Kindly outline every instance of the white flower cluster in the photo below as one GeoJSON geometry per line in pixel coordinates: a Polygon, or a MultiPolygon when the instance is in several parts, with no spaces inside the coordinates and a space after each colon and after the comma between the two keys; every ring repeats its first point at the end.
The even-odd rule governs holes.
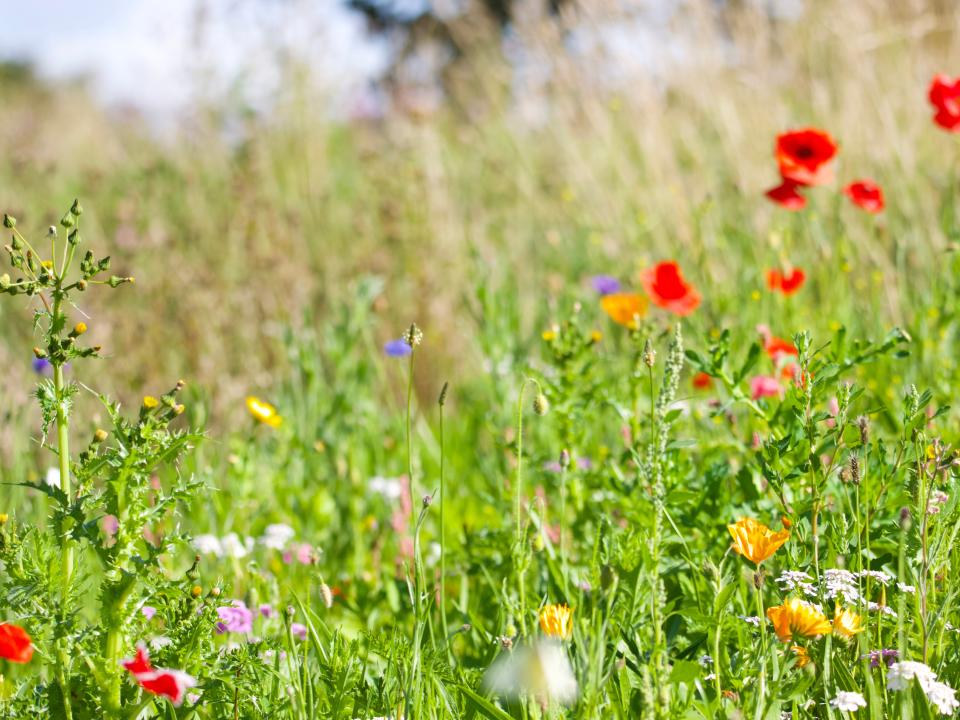
{"type": "Polygon", "coordinates": [[[912,661],[905,661],[892,664],[887,671],[887,686],[889,690],[900,691],[907,690],[910,686],[910,681],[916,679],[918,684],[931,703],[935,705],[941,715],[950,715],[960,707],[960,702],[956,698],[956,691],[944,683],[938,681],[936,675],[932,669],[923,663],[912,661]]]}
{"type": "Polygon", "coordinates": [[[784,572],[777,578],[776,582],[780,584],[783,591],[786,592],[798,590],[808,596],[813,597],[817,595],[817,591],[810,576],[806,572],[789,570],[784,572]]]}
{"type": "Polygon", "coordinates": [[[825,594],[828,599],[834,599],[840,596],[846,602],[852,604],[859,602],[861,596],[858,587],[857,576],[853,573],[847,570],[841,569],[829,569],[824,571],[824,576],[825,594]]]}
{"type": "MultiPolygon", "coordinates": [[[[240,558],[247,556],[252,552],[257,542],[253,537],[247,536],[241,539],[237,533],[232,532],[222,537],[211,534],[202,534],[194,537],[192,543],[195,550],[202,555],[212,555],[217,557],[240,558]]],[[[296,533],[293,528],[284,524],[270,524],[265,530],[259,541],[262,546],[277,550],[285,550],[296,533]]]]}
{"type": "Polygon", "coordinates": [[[830,700],[830,705],[839,710],[847,712],[854,712],[860,708],[868,706],[862,694],[857,692],[839,691],[836,697],[830,700]]]}

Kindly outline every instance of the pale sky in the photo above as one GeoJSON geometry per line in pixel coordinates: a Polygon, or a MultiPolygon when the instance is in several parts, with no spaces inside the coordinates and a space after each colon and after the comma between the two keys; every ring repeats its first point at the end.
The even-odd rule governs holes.
{"type": "Polygon", "coordinates": [[[0,0],[0,58],[30,59],[43,76],[58,79],[82,75],[89,77],[99,98],[109,104],[133,104],[149,112],[167,114],[185,106],[200,87],[213,94],[238,93],[258,107],[276,86],[277,57],[288,54],[306,62],[315,70],[318,80],[333,93],[347,96],[361,88],[387,64],[389,49],[384,42],[367,37],[360,16],[345,9],[339,0],[65,0],[0,0]]]}

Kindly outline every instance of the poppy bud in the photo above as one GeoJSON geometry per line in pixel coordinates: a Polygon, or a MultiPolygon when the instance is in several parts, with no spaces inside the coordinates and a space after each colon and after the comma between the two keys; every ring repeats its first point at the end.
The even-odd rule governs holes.
{"type": "Polygon", "coordinates": [[[534,398],[533,405],[533,409],[536,414],[540,416],[546,415],[549,409],[549,402],[544,394],[541,392],[534,398]]]}
{"type": "Polygon", "coordinates": [[[329,586],[325,583],[321,583],[319,589],[320,594],[323,600],[324,604],[327,609],[331,608],[333,604],[333,595],[331,590],[329,586]]]}

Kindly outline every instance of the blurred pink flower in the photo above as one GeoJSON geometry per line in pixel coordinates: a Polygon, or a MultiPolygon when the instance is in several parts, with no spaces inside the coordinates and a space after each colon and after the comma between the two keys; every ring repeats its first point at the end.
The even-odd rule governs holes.
{"type": "Polygon", "coordinates": [[[751,396],[754,401],[765,397],[778,397],[781,391],[781,387],[777,378],[769,376],[756,376],[750,379],[750,386],[751,396]]]}

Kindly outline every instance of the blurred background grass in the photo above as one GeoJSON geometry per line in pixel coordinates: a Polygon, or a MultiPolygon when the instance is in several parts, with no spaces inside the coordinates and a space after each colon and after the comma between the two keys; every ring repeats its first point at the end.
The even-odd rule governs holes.
{"type": "MultiPolygon", "coordinates": [[[[251,391],[270,397],[291,368],[287,329],[322,330],[370,275],[382,280],[356,351],[372,354],[414,320],[424,328],[430,352],[420,355],[425,394],[440,376],[456,383],[522,359],[573,292],[586,297],[586,280],[593,273],[614,273],[628,283],[650,262],[675,257],[706,299],[687,330],[691,339],[722,327],[735,327],[745,340],[761,322],[783,337],[806,327],[822,338],[840,322],[855,336],[878,335],[898,323],[919,339],[908,375],[947,388],[955,370],[957,140],[933,126],[924,92],[933,73],[960,69],[960,9],[953,2],[865,0],[854,4],[811,0],[793,17],[777,17],[762,2],[682,2],[664,30],[684,40],[683,53],[637,67],[621,67],[601,48],[573,47],[573,30],[610,28],[624,8],[614,2],[566,3],[556,15],[534,2],[518,3],[507,32],[473,3],[442,26],[454,51],[431,83],[428,103],[423,82],[398,60],[381,84],[391,110],[371,117],[329,112],[331,99],[306,65],[288,61],[268,112],[202,99],[172,129],[158,134],[147,117],[98,104],[84,82],[40,80],[23,65],[8,64],[0,75],[0,207],[36,238],[76,196],[82,199],[87,242],[112,254],[115,273],[137,277],[105,306],[96,292],[83,307],[93,337],[111,357],[109,374],[88,364],[77,378],[129,402],[182,376],[200,389],[195,406],[214,430],[235,424],[251,391]],[[810,208],[799,215],[780,210],[762,196],[778,180],[771,152],[776,132],[808,124],[828,129],[841,145],[835,186],[814,189],[810,208]],[[888,210],[876,219],[851,207],[836,190],[860,176],[876,179],[887,193],[888,210]],[[799,296],[786,299],[765,292],[763,272],[785,261],[804,268],[811,279],[799,296]],[[511,46],[539,59],[542,71],[535,85],[519,83],[511,46]]],[[[0,387],[9,418],[21,412],[31,385],[30,310],[21,303],[0,304],[0,387]]],[[[0,443],[10,458],[15,432],[4,422],[0,443]]]]}

